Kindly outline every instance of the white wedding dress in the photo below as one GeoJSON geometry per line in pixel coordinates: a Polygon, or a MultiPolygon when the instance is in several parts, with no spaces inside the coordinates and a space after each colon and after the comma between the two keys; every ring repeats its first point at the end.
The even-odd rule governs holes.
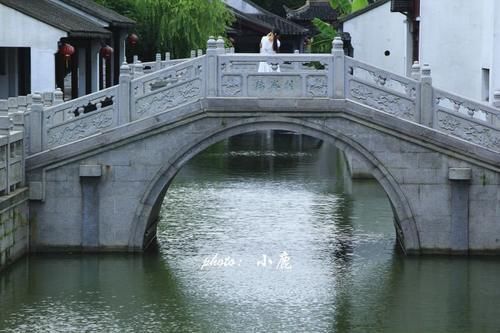
{"type": "MultiPolygon", "coordinates": [[[[273,42],[269,39],[267,35],[263,37],[262,36],[261,43],[260,54],[269,55],[276,54],[276,53],[273,49],[273,42]]],[[[270,63],[265,62],[259,62],[258,72],[273,72],[272,68],[270,63]]],[[[281,41],[277,40],[278,48],[280,47],[280,42],[281,41]]],[[[279,65],[275,72],[280,72],[280,70],[279,65]]]]}

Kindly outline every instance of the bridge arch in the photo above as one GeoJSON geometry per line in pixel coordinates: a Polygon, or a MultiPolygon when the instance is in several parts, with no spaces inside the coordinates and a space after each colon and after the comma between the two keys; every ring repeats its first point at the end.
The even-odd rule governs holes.
{"type": "Polygon", "coordinates": [[[353,139],[336,130],[319,125],[299,118],[277,117],[252,117],[232,122],[228,124],[221,120],[221,126],[207,135],[195,137],[179,149],[168,165],[162,166],[147,186],[138,205],[131,228],[129,243],[130,250],[145,249],[156,233],[156,225],[162,203],[169,187],[176,174],[188,161],[211,145],[233,136],[259,130],[281,130],[290,131],[310,136],[332,144],[341,150],[366,163],[372,171],[374,177],[386,192],[393,209],[398,239],[406,252],[416,253],[420,252],[420,239],[417,225],[408,200],[397,182],[380,160],[365,147],[353,139]]]}

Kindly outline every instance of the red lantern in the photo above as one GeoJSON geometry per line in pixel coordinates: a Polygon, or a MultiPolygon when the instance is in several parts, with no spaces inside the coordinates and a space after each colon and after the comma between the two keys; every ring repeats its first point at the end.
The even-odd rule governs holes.
{"type": "Polygon", "coordinates": [[[74,53],[75,51],[75,49],[71,44],[65,43],[61,45],[61,46],[59,49],[59,53],[64,56],[65,60],[66,67],[68,66],[68,62],[70,58],[74,53]]]}
{"type": "Polygon", "coordinates": [[[104,45],[106,46],[101,47],[100,52],[100,54],[103,58],[108,59],[110,58],[114,51],[109,45],[104,45]]]}
{"type": "Polygon", "coordinates": [[[137,43],[139,39],[139,37],[135,34],[133,33],[128,36],[128,41],[131,46],[135,46],[137,43]]]}
{"type": "Polygon", "coordinates": [[[68,58],[72,56],[74,54],[75,50],[73,46],[67,43],[65,43],[60,47],[59,52],[61,54],[66,58],[68,58]]]}

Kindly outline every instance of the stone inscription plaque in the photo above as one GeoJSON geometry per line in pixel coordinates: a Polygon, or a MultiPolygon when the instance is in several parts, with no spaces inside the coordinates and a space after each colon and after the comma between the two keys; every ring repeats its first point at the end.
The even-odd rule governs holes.
{"type": "Polygon", "coordinates": [[[253,97],[299,97],[303,96],[302,85],[302,78],[297,75],[257,75],[248,77],[248,96],[253,97]]]}

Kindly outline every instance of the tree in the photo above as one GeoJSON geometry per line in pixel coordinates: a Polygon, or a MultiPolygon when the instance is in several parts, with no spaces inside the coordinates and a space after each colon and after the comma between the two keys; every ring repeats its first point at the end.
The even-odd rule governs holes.
{"type": "MultiPolygon", "coordinates": [[[[312,21],[315,27],[319,32],[318,34],[314,36],[313,40],[311,45],[313,52],[325,53],[330,51],[333,39],[337,36],[337,32],[335,28],[330,24],[321,20],[321,19],[316,18],[312,21]]],[[[330,4],[337,12],[339,17],[342,17],[348,15],[366,7],[369,4],[367,0],[330,0],[330,4]]]]}
{"type": "Polygon", "coordinates": [[[225,35],[226,27],[231,24],[234,17],[221,0],[99,0],[95,1],[137,21],[136,29],[140,39],[134,51],[144,59],[153,59],[156,52],[171,52],[174,57],[185,57],[189,55],[190,50],[205,48],[209,36],[225,35]]]}

